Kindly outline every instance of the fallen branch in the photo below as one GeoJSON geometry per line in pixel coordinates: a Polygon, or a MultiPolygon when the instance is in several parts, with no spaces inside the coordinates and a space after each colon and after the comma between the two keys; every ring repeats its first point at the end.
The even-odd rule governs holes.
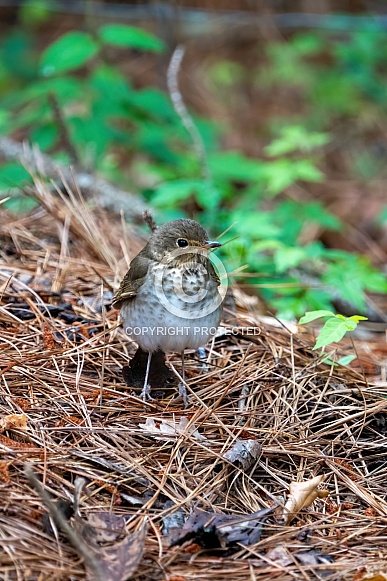
{"type": "Polygon", "coordinates": [[[61,512],[57,508],[51,499],[49,495],[33,471],[31,466],[25,464],[24,472],[31,486],[41,498],[51,518],[56,526],[67,538],[78,554],[84,561],[86,567],[93,572],[94,577],[94,581],[104,581],[105,578],[103,572],[90,549],[80,536],[68,523],[61,512]]]}
{"type": "Polygon", "coordinates": [[[75,182],[85,196],[93,199],[99,206],[118,213],[122,210],[126,217],[139,223],[143,223],[143,214],[147,207],[140,197],[134,194],[118,188],[104,180],[84,171],[80,171],[75,168],[71,168],[52,159],[49,155],[39,152],[32,147],[25,143],[23,144],[7,137],[0,137],[0,156],[7,160],[19,160],[48,179],[59,180],[62,174],[66,181],[71,184],[75,182]]]}

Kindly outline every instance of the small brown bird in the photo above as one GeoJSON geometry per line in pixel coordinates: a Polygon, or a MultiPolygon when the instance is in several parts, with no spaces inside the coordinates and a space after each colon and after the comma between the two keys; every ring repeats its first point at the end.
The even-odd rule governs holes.
{"type": "MultiPolygon", "coordinates": [[[[148,358],[144,384],[141,396],[144,400],[151,399],[148,379],[152,353],[159,350],[166,352],[180,352],[182,356],[182,376],[184,382],[184,350],[201,348],[215,334],[221,319],[223,298],[219,290],[220,281],[208,256],[210,249],[222,246],[219,242],[209,241],[206,231],[195,221],[188,219],[179,219],[167,223],[155,229],[148,243],[131,262],[130,267],[113,299],[112,305],[119,309],[124,328],[127,334],[132,337],[142,350],[148,352],[148,358]]],[[[179,384],[179,392],[187,406],[187,398],[185,384],[179,384]]]]}

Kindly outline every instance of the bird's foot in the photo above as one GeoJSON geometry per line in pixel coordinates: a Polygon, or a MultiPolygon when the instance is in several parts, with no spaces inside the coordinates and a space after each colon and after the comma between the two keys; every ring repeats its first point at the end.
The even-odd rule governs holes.
{"type": "Polygon", "coordinates": [[[150,384],[146,384],[143,388],[140,395],[141,398],[144,402],[145,404],[146,400],[149,400],[153,401],[156,399],[151,396],[151,388],[150,384]]]}
{"type": "Polygon", "coordinates": [[[182,399],[184,404],[184,408],[187,408],[191,400],[187,393],[186,387],[184,383],[180,382],[178,385],[179,395],[175,397],[172,401],[174,402],[179,400],[182,399]]]}

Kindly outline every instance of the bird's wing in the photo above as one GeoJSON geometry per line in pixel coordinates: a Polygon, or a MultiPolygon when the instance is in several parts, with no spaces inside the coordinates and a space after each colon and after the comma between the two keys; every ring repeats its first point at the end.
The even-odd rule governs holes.
{"type": "Polygon", "coordinates": [[[120,309],[123,302],[134,298],[137,294],[144,281],[147,274],[150,262],[150,259],[140,253],[132,260],[129,268],[112,300],[112,306],[115,308],[120,309]]]}

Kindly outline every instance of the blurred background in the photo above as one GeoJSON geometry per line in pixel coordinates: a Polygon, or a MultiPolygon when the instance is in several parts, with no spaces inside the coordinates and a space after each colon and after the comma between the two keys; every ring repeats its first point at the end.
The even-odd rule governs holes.
{"type": "Polygon", "coordinates": [[[3,212],[8,212],[12,221],[37,210],[37,202],[23,192],[31,177],[10,150],[10,139],[19,143],[28,140],[55,161],[111,182],[116,188],[133,193],[154,208],[158,222],[185,216],[197,219],[214,235],[226,242],[222,257],[237,283],[247,292],[259,296],[263,310],[290,319],[316,309],[332,309],[348,315],[361,314],[386,323],[387,174],[387,2],[369,0],[271,0],[193,0],[137,2],[98,0],[0,0],[0,183],[3,212]],[[185,55],[178,72],[180,105],[187,108],[199,134],[194,139],[173,107],[167,82],[169,61],[177,45],[185,45],[185,55]]]}

